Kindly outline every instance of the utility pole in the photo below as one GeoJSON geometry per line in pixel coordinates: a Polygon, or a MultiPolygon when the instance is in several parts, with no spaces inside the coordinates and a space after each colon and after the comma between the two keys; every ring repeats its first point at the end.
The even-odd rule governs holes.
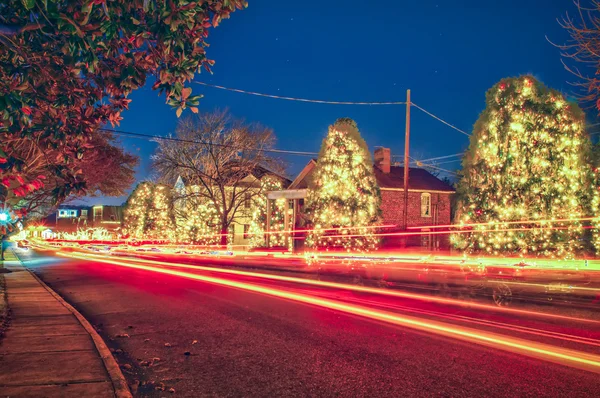
{"type": "Polygon", "coordinates": [[[408,221],[407,215],[408,209],[408,193],[409,171],[409,154],[410,132],[410,112],[411,104],[410,89],[407,90],[406,111],[405,143],[404,162],[404,190],[403,229],[406,230],[408,221]]]}

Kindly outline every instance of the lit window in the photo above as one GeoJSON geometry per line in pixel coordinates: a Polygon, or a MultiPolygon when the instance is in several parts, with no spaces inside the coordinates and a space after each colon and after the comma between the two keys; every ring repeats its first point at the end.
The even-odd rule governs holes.
{"type": "Polygon", "coordinates": [[[244,207],[247,209],[251,207],[251,194],[248,192],[246,192],[245,195],[244,203],[244,207]]]}
{"type": "Polygon", "coordinates": [[[69,217],[73,217],[73,218],[77,217],[77,210],[69,210],[69,217]]]}
{"type": "Polygon", "coordinates": [[[431,197],[430,193],[422,193],[421,196],[421,216],[424,217],[431,217],[431,197]]]}
{"type": "Polygon", "coordinates": [[[81,209],[81,217],[87,217],[88,213],[88,210],[87,209],[83,209],[82,211],[81,209]]]}
{"type": "Polygon", "coordinates": [[[249,237],[249,227],[251,227],[247,224],[246,224],[242,227],[244,227],[244,239],[248,239],[249,237]]]}

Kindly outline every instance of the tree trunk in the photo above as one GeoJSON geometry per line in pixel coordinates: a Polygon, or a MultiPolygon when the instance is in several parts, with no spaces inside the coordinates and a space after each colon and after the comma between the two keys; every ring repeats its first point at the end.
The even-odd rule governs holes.
{"type": "Polygon", "coordinates": [[[221,234],[220,245],[225,247],[227,246],[228,234],[228,229],[226,224],[224,222],[221,227],[221,234]]]}

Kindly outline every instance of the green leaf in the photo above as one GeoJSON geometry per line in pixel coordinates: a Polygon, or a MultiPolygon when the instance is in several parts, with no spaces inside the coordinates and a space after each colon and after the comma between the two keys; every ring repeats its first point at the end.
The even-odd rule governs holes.
{"type": "Polygon", "coordinates": [[[34,8],[35,6],[35,0],[22,0],[23,4],[27,10],[30,10],[34,8]]]}
{"type": "Polygon", "coordinates": [[[131,19],[134,25],[140,25],[140,21],[133,17],[131,17],[131,19]]]}

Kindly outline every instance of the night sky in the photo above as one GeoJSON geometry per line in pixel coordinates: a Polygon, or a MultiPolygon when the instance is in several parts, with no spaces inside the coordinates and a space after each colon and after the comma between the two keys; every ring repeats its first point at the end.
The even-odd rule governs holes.
{"type": "MultiPolygon", "coordinates": [[[[284,96],[341,101],[405,101],[406,89],[411,89],[413,102],[469,133],[483,108],[486,90],[503,77],[531,74],[546,84],[571,95],[573,88],[567,83],[575,79],[561,65],[559,50],[546,40],[546,36],[556,43],[564,43],[567,36],[556,20],[568,12],[574,16],[574,7],[571,1],[541,1],[527,0],[481,1],[307,0],[301,1],[249,0],[249,8],[237,12],[210,33],[208,55],[216,61],[212,75],[205,72],[196,76],[196,80],[223,86],[284,96]]],[[[278,139],[276,148],[300,151],[318,152],[328,126],[340,117],[351,117],[357,122],[362,135],[371,148],[378,146],[390,147],[393,155],[401,155],[404,149],[405,106],[352,106],[313,104],[262,98],[192,84],[194,93],[205,94],[200,106],[201,111],[228,107],[234,115],[273,128],[278,139]]],[[[174,131],[177,121],[174,111],[150,88],[152,81],[133,94],[130,109],[123,114],[120,130],[157,135],[166,135],[174,131]]],[[[411,154],[420,159],[459,153],[468,147],[469,138],[413,108],[411,119],[411,154]]],[[[156,147],[152,142],[128,138],[123,141],[126,148],[140,155],[139,180],[150,176],[150,156],[156,147]]],[[[294,156],[287,158],[290,177],[294,176],[308,162],[308,157],[294,156]]],[[[119,204],[127,198],[91,198],[90,203],[119,204]]],[[[455,171],[460,162],[439,164],[455,171]]]]}

